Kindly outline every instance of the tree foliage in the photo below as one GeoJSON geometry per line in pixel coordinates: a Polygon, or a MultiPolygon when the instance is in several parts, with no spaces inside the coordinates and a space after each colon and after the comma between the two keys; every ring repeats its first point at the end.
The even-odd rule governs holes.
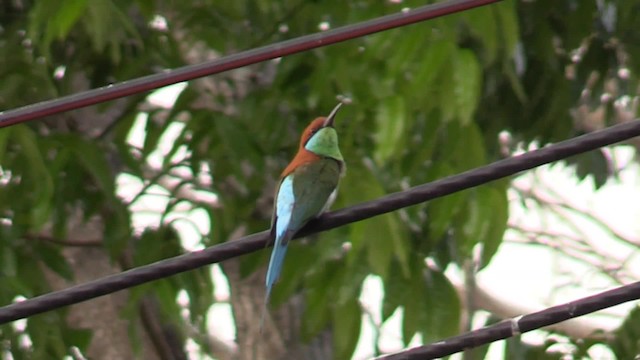
{"type": "MultiPolygon", "coordinates": [[[[202,234],[200,244],[207,246],[230,240],[234,234],[256,232],[268,228],[275,180],[295,150],[301,129],[314,117],[326,114],[335,105],[337,93],[351,98],[354,105],[342,108],[337,125],[348,168],[335,209],[477,167],[508,155],[518,143],[542,145],[633,118],[640,63],[638,4],[633,1],[509,1],[248,67],[187,84],[170,111],[151,105],[140,95],[0,130],[0,266],[2,304],[51,291],[46,273],[50,271],[70,281],[76,277],[65,249],[70,248],[77,225],[98,221],[101,231],[81,233],[84,240],[95,240],[119,270],[184,253],[169,214],[182,204],[206,210],[210,217],[211,233],[202,234]],[[132,202],[117,195],[118,180],[124,174],[142,180],[145,191],[179,169],[187,173],[176,188],[167,188],[169,200],[158,225],[141,233],[134,230],[132,202]],[[216,207],[180,195],[185,187],[213,192],[220,198],[216,207]],[[157,165],[152,159],[165,137],[178,127],[177,136],[157,165]],[[139,148],[128,141],[136,124],[142,124],[144,141],[139,148]],[[512,142],[498,140],[507,131],[512,142]]],[[[422,5],[421,1],[358,2],[354,1],[201,1],[184,2],[98,0],[10,1],[0,4],[0,109],[5,110],[197,62],[318,31],[321,24],[337,27],[422,5]]],[[[403,308],[402,336],[406,343],[418,332],[426,342],[460,333],[461,302],[444,270],[453,263],[463,267],[481,248],[480,268],[488,264],[501,243],[508,216],[507,179],[319,235],[319,241],[293,243],[273,297],[275,306],[300,296],[306,305],[299,326],[305,342],[330,329],[333,358],[348,358],[359,340],[362,312],[358,299],[366,275],[379,275],[384,285],[383,320],[403,308]]],[[[158,300],[164,321],[175,326],[183,339],[192,338],[208,353],[206,312],[214,300],[210,275],[205,269],[132,289],[122,316],[135,319],[138,304],[150,293],[158,300]],[[190,317],[182,318],[176,298],[180,292],[188,293],[190,317]],[[187,331],[194,325],[201,337],[187,331]]],[[[91,335],[64,322],[64,310],[30,318],[23,329],[8,324],[0,327],[5,346],[15,359],[65,356],[73,345],[85,351],[91,335]],[[20,337],[27,335],[34,346],[20,347],[20,337]]],[[[599,151],[570,159],[580,177],[593,176],[599,186],[610,176],[610,161],[599,151]]],[[[240,279],[265,268],[268,250],[239,259],[240,279]]],[[[632,354],[627,342],[617,342],[613,349],[632,354]]],[[[256,329],[237,328],[239,338],[256,329]]],[[[260,308],[261,299],[243,299],[260,308]]],[[[288,337],[287,347],[301,339],[288,337]]]]}

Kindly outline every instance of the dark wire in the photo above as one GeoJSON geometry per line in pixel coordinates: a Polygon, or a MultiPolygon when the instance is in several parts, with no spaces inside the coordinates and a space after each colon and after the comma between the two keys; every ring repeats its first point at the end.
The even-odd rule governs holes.
{"type": "MultiPolygon", "coordinates": [[[[303,229],[296,237],[327,230],[413,205],[477,186],[548,163],[635,137],[640,135],[640,121],[634,121],[617,125],[500,161],[456,175],[385,196],[381,198],[323,215],[303,229]]],[[[202,250],[161,261],[58,291],[53,292],[0,308],[0,324],[30,316],[80,302],[176,274],[259,250],[264,248],[268,239],[268,232],[264,231],[235,241],[231,241],[202,250]]]]}
{"type": "Polygon", "coordinates": [[[344,41],[446,15],[497,2],[501,0],[452,0],[424,6],[411,10],[389,15],[323,32],[308,35],[258,48],[245,51],[205,63],[187,66],[177,69],[75,94],[47,101],[0,113],[0,128],[59,113],[155,89],[161,87],[242,67],[264,61],[344,41]]]}
{"type": "Polygon", "coordinates": [[[397,353],[383,356],[376,359],[396,360],[432,359],[444,357],[467,349],[487,344],[504,339],[570,319],[584,315],[640,298],[640,282],[634,283],[578,300],[513,319],[503,321],[497,324],[480,329],[458,336],[453,337],[428,345],[418,347],[397,353]]]}

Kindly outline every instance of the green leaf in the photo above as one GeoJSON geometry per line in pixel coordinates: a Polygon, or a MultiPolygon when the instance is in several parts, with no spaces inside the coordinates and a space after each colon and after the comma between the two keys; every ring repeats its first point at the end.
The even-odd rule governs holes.
{"type": "Polygon", "coordinates": [[[402,334],[405,345],[414,337],[413,336],[422,329],[429,310],[427,307],[427,297],[432,295],[427,292],[426,284],[423,277],[425,268],[421,266],[413,271],[412,276],[410,280],[408,293],[402,301],[404,313],[402,327],[402,334]]]}
{"type": "Polygon", "coordinates": [[[5,128],[0,131],[0,164],[2,164],[4,159],[5,152],[6,152],[12,128],[10,126],[9,128],[5,128]]]}
{"type": "Polygon", "coordinates": [[[472,169],[486,164],[486,150],[483,136],[477,124],[473,122],[461,126],[459,123],[451,122],[447,124],[443,134],[444,134],[440,150],[443,155],[443,160],[448,162],[451,167],[451,173],[445,175],[447,175],[472,169]]]}
{"type": "Polygon", "coordinates": [[[203,331],[207,327],[206,320],[207,312],[215,302],[214,293],[214,285],[211,274],[210,267],[203,267],[186,273],[181,274],[177,277],[181,285],[187,293],[189,297],[189,306],[191,321],[196,324],[201,326],[203,331]]]}
{"type": "Polygon", "coordinates": [[[17,277],[18,273],[18,266],[15,252],[9,239],[10,233],[4,227],[0,227],[0,276],[4,285],[5,286],[0,287],[0,303],[7,304],[13,301],[16,294],[27,293],[25,285],[20,283],[20,281],[17,277]]]}
{"type": "Polygon", "coordinates": [[[104,243],[110,254],[113,259],[117,258],[125,249],[129,241],[131,234],[131,219],[129,211],[125,205],[117,202],[112,202],[110,207],[104,217],[105,221],[104,230],[104,243]]]}
{"type": "MultiPolygon", "coordinates": [[[[349,226],[349,238],[352,244],[352,250],[348,257],[348,262],[352,263],[355,259],[361,259],[358,253],[362,250],[366,251],[368,262],[374,272],[384,278],[387,276],[390,262],[394,257],[398,259],[403,276],[409,276],[409,239],[406,229],[402,224],[397,214],[385,214],[372,219],[355,223],[349,226]]],[[[362,201],[362,197],[372,199],[385,195],[384,188],[373,175],[371,171],[360,164],[353,164],[355,174],[344,179],[341,188],[341,195],[347,203],[354,203],[358,201],[362,201]],[[361,181],[364,175],[369,181],[361,181]]]]}
{"type": "Polygon", "coordinates": [[[83,13],[87,5],[87,0],[66,0],[62,1],[58,1],[56,11],[52,14],[50,14],[49,21],[47,24],[47,31],[51,31],[57,38],[61,40],[65,38],[69,32],[72,26],[76,23],[83,13]]]}
{"type": "Polygon", "coordinates": [[[33,358],[39,359],[62,358],[67,354],[67,345],[64,343],[62,333],[66,331],[65,321],[61,317],[61,311],[51,312],[28,318],[27,321],[27,330],[33,343],[33,358]]]}
{"type": "Polygon", "coordinates": [[[472,251],[477,244],[482,244],[482,254],[481,267],[486,266],[497,250],[502,241],[508,218],[508,201],[506,195],[507,182],[501,182],[475,188],[464,192],[467,196],[464,205],[455,216],[452,222],[454,229],[457,253],[455,257],[459,260],[472,256],[472,251]]]}
{"type": "Polygon", "coordinates": [[[499,45],[499,40],[498,26],[496,12],[493,7],[480,7],[463,13],[469,23],[470,30],[474,37],[481,41],[484,59],[484,63],[489,64],[493,63],[497,57],[499,45]]]}
{"type": "Polygon", "coordinates": [[[615,331],[615,338],[611,343],[611,347],[618,359],[633,359],[640,351],[640,308],[636,307],[629,314],[622,325],[615,331]]]}
{"type": "Polygon", "coordinates": [[[248,130],[236,119],[229,118],[221,115],[214,119],[209,119],[219,134],[220,140],[224,143],[226,156],[234,160],[234,165],[239,172],[242,161],[247,161],[251,164],[259,164],[263,161],[260,153],[252,138],[247,136],[248,130]]]}
{"type": "Polygon", "coordinates": [[[305,309],[304,316],[302,320],[302,326],[304,337],[308,339],[322,331],[327,324],[331,316],[329,305],[330,294],[324,286],[331,283],[332,279],[332,275],[328,270],[319,274],[308,282],[310,287],[307,289],[305,299],[305,309]]]}
{"type": "Polygon", "coordinates": [[[47,58],[52,58],[50,51],[51,44],[55,40],[65,40],[73,28],[84,15],[88,4],[88,0],[52,0],[50,1],[37,2],[30,13],[29,32],[30,37],[34,39],[37,46],[47,58]]]}
{"type": "Polygon", "coordinates": [[[331,303],[340,306],[347,303],[352,300],[359,297],[362,291],[362,286],[367,276],[371,275],[370,268],[366,262],[357,262],[350,265],[345,260],[344,250],[340,248],[338,253],[332,258],[325,262],[322,266],[327,267],[335,267],[340,269],[336,276],[330,285],[325,288],[331,295],[331,303]]]}
{"type": "Polygon", "coordinates": [[[366,251],[368,264],[374,273],[385,279],[388,274],[389,266],[393,256],[393,243],[390,238],[397,235],[392,233],[389,225],[396,221],[388,215],[384,215],[374,221],[359,222],[351,227],[351,238],[358,242],[363,242],[366,246],[366,251]]]}
{"type": "MultiPolygon", "coordinates": [[[[420,61],[419,68],[415,73],[412,89],[412,93],[425,94],[431,94],[435,91],[440,91],[440,84],[436,81],[456,51],[455,43],[449,39],[441,39],[428,44],[428,48],[423,57],[420,61]]],[[[427,104],[427,106],[437,106],[438,104],[427,104]]]]}
{"type": "Polygon", "coordinates": [[[362,315],[362,311],[357,297],[352,297],[351,301],[344,304],[340,304],[334,307],[333,312],[333,343],[335,347],[335,359],[347,359],[351,357],[359,339],[362,315]]]}
{"type": "Polygon", "coordinates": [[[74,277],[73,271],[65,258],[61,253],[61,248],[57,246],[54,246],[43,241],[37,241],[37,255],[49,268],[62,277],[67,280],[72,281],[74,277]]]}
{"type": "MultiPolygon", "coordinates": [[[[440,239],[452,225],[454,216],[458,213],[464,204],[467,197],[466,192],[458,192],[447,196],[433,200],[427,203],[427,211],[430,237],[436,239],[440,239]]],[[[453,172],[448,163],[440,162],[433,165],[432,172],[436,178],[444,177],[452,174],[453,172]]]]}
{"type": "Polygon", "coordinates": [[[598,189],[604,185],[612,172],[613,165],[610,163],[608,158],[602,150],[596,150],[581,154],[566,160],[569,163],[576,163],[576,174],[580,180],[584,180],[587,176],[591,175],[593,179],[596,189],[598,189]]]}
{"type": "Polygon", "coordinates": [[[91,0],[88,4],[82,20],[86,32],[90,37],[93,50],[99,53],[104,53],[109,46],[111,60],[115,63],[119,63],[122,59],[121,46],[125,40],[130,42],[137,41],[142,41],[131,21],[131,18],[120,9],[115,2],[108,0],[91,0]]]}
{"type": "Polygon", "coordinates": [[[13,126],[13,138],[20,147],[22,155],[25,157],[29,167],[28,173],[23,176],[29,177],[24,181],[29,181],[33,191],[29,196],[33,203],[30,215],[31,224],[34,230],[40,229],[48,220],[51,212],[54,187],[53,180],[48,170],[38,145],[38,141],[32,130],[25,126],[13,126]]]}
{"type": "Polygon", "coordinates": [[[158,143],[162,135],[166,128],[166,125],[170,123],[169,121],[166,121],[162,124],[158,124],[158,122],[154,120],[154,115],[157,114],[157,111],[146,114],[145,125],[144,139],[142,151],[144,159],[148,157],[150,153],[157,149],[158,143]]]}
{"type": "MultiPolygon", "coordinates": [[[[385,321],[394,314],[397,309],[403,307],[407,296],[411,296],[412,290],[410,284],[410,278],[406,278],[400,275],[400,271],[391,271],[387,279],[383,279],[384,290],[384,294],[382,306],[382,321],[385,321]]],[[[414,266],[410,269],[414,272],[414,266]]]]}
{"type": "Polygon", "coordinates": [[[521,79],[516,75],[515,65],[511,64],[506,64],[504,67],[504,73],[508,80],[512,90],[516,97],[520,102],[522,104],[526,104],[528,100],[527,95],[522,83],[521,79]]]}
{"type": "Polygon", "coordinates": [[[497,188],[485,186],[480,188],[480,198],[478,199],[488,216],[484,217],[488,224],[480,241],[483,244],[480,268],[483,268],[488,265],[490,261],[497,251],[504,238],[504,233],[506,229],[509,215],[509,204],[507,196],[507,184],[503,187],[497,188]]]}
{"type": "Polygon", "coordinates": [[[459,330],[461,305],[455,288],[442,272],[430,270],[425,276],[426,290],[428,295],[424,305],[427,309],[426,316],[422,326],[423,342],[428,343],[457,334],[459,330]]]}
{"type": "Polygon", "coordinates": [[[517,45],[520,40],[520,32],[519,23],[517,15],[516,4],[512,2],[501,2],[493,5],[492,8],[496,13],[496,18],[501,42],[504,49],[503,53],[505,58],[511,60],[517,45]]]}
{"type": "Polygon", "coordinates": [[[97,143],[88,141],[74,135],[69,135],[60,137],[64,144],[75,153],[76,157],[87,171],[91,174],[107,198],[115,195],[115,190],[114,179],[108,162],[106,158],[106,152],[97,143]]]}
{"type": "Polygon", "coordinates": [[[457,215],[454,221],[456,232],[456,242],[459,259],[465,259],[472,256],[473,247],[482,239],[488,227],[487,218],[491,213],[485,210],[486,201],[479,199],[483,196],[479,194],[479,189],[472,189],[467,197],[465,205],[457,215]]]}
{"type": "Polygon", "coordinates": [[[169,257],[175,256],[182,253],[182,249],[179,240],[179,235],[174,228],[169,225],[164,225],[156,229],[146,229],[140,237],[135,243],[135,251],[133,255],[133,264],[136,266],[146,265],[169,257]]]}
{"type": "Polygon", "coordinates": [[[81,352],[86,353],[94,334],[91,330],[85,329],[77,329],[69,328],[61,332],[62,337],[63,341],[67,344],[71,344],[79,348],[81,352]]]}
{"type": "Polygon", "coordinates": [[[114,36],[111,31],[116,23],[113,19],[113,15],[110,1],[106,0],[94,0],[88,8],[87,17],[84,24],[87,30],[87,33],[91,35],[93,47],[96,52],[101,53],[103,52],[107,44],[109,36],[114,36]]]}
{"type": "Polygon", "coordinates": [[[454,72],[453,76],[455,105],[458,118],[462,124],[468,124],[473,121],[473,117],[480,99],[480,93],[482,81],[482,69],[474,53],[470,50],[460,49],[454,59],[454,72]]]}
{"type": "MultiPolygon", "coordinates": [[[[294,241],[290,243],[286,259],[284,262],[281,276],[273,290],[271,298],[271,303],[276,306],[283,303],[287,299],[298,291],[305,276],[317,266],[324,266],[325,262],[319,259],[319,255],[315,251],[320,244],[301,244],[302,241],[294,241]]],[[[264,260],[260,262],[265,266],[269,260],[272,249],[271,247],[264,250],[264,260]]],[[[323,243],[327,241],[317,241],[323,243]]]]}
{"type": "Polygon", "coordinates": [[[460,303],[455,289],[443,273],[425,268],[422,264],[415,264],[422,267],[413,271],[407,292],[403,300],[404,311],[403,324],[403,338],[406,344],[417,332],[421,332],[425,343],[431,342],[454,335],[459,331],[460,303]]]}
{"type": "Polygon", "coordinates": [[[180,307],[176,301],[177,296],[180,289],[175,280],[176,279],[163,279],[153,284],[143,295],[143,301],[157,302],[161,311],[160,315],[162,316],[161,322],[166,323],[172,323],[179,324],[181,321],[180,307]],[[149,294],[153,294],[154,296],[150,298],[149,294]]]}
{"type": "Polygon", "coordinates": [[[390,71],[395,72],[401,72],[406,68],[408,60],[413,58],[420,54],[425,45],[426,41],[425,37],[420,29],[412,28],[404,28],[403,30],[406,34],[400,39],[394,34],[389,34],[387,42],[391,51],[380,55],[386,59],[386,64],[390,71]]]}
{"type": "Polygon", "coordinates": [[[517,336],[506,339],[505,358],[523,360],[553,360],[563,357],[559,351],[550,351],[550,347],[557,344],[559,342],[554,339],[547,339],[542,346],[533,346],[522,341],[521,336],[517,336]]]}
{"type": "Polygon", "coordinates": [[[383,100],[379,105],[376,111],[376,131],[374,135],[376,142],[376,149],[374,157],[379,164],[384,164],[394,156],[398,147],[402,144],[401,140],[405,135],[405,127],[406,117],[405,100],[399,96],[395,96],[383,100]]]}

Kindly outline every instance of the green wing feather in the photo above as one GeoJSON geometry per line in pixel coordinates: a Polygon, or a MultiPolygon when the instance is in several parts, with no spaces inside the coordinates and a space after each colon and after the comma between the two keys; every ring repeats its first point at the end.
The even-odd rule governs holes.
{"type": "Polygon", "coordinates": [[[292,212],[292,216],[289,228],[294,233],[304,226],[308,221],[317,216],[324,210],[331,195],[336,189],[338,185],[341,173],[341,163],[334,159],[324,158],[320,160],[301,166],[293,172],[294,180],[293,185],[296,202],[292,212]]]}

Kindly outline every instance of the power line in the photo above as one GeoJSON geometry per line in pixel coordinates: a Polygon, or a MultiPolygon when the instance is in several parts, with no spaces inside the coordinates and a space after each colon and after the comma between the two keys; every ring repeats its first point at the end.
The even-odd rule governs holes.
{"type": "Polygon", "coordinates": [[[581,316],[630,301],[640,299],[640,282],[631,284],[578,300],[513,319],[503,321],[497,324],[461,335],[450,338],[428,345],[418,347],[397,353],[379,357],[378,360],[396,360],[431,359],[444,357],[467,349],[491,343],[573,318],[581,316]]]}
{"type": "Polygon", "coordinates": [[[151,90],[165,86],[234,69],[272,59],[340,42],[450,14],[497,2],[501,0],[453,0],[424,6],[411,10],[389,15],[323,32],[308,35],[223,57],[209,62],[187,66],[158,74],[151,75],[47,101],[0,113],[0,128],[59,113],[151,90]]]}
{"type": "MultiPolygon", "coordinates": [[[[574,138],[520,155],[498,161],[491,164],[406,190],[388,195],[381,198],[327,214],[312,222],[299,233],[297,237],[331,229],[386,213],[474,187],[548,163],[635,137],[640,135],[640,121],[636,120],[574,138]]],[[[268,232],[264,231],[235,241],[231,241],[202,250],[161,261],[58,291],[46,294],[0,308],[0,324],[30,316],[87,300],[155,280],[235,257],[264,248],[268,238],[268,232]]]]}

